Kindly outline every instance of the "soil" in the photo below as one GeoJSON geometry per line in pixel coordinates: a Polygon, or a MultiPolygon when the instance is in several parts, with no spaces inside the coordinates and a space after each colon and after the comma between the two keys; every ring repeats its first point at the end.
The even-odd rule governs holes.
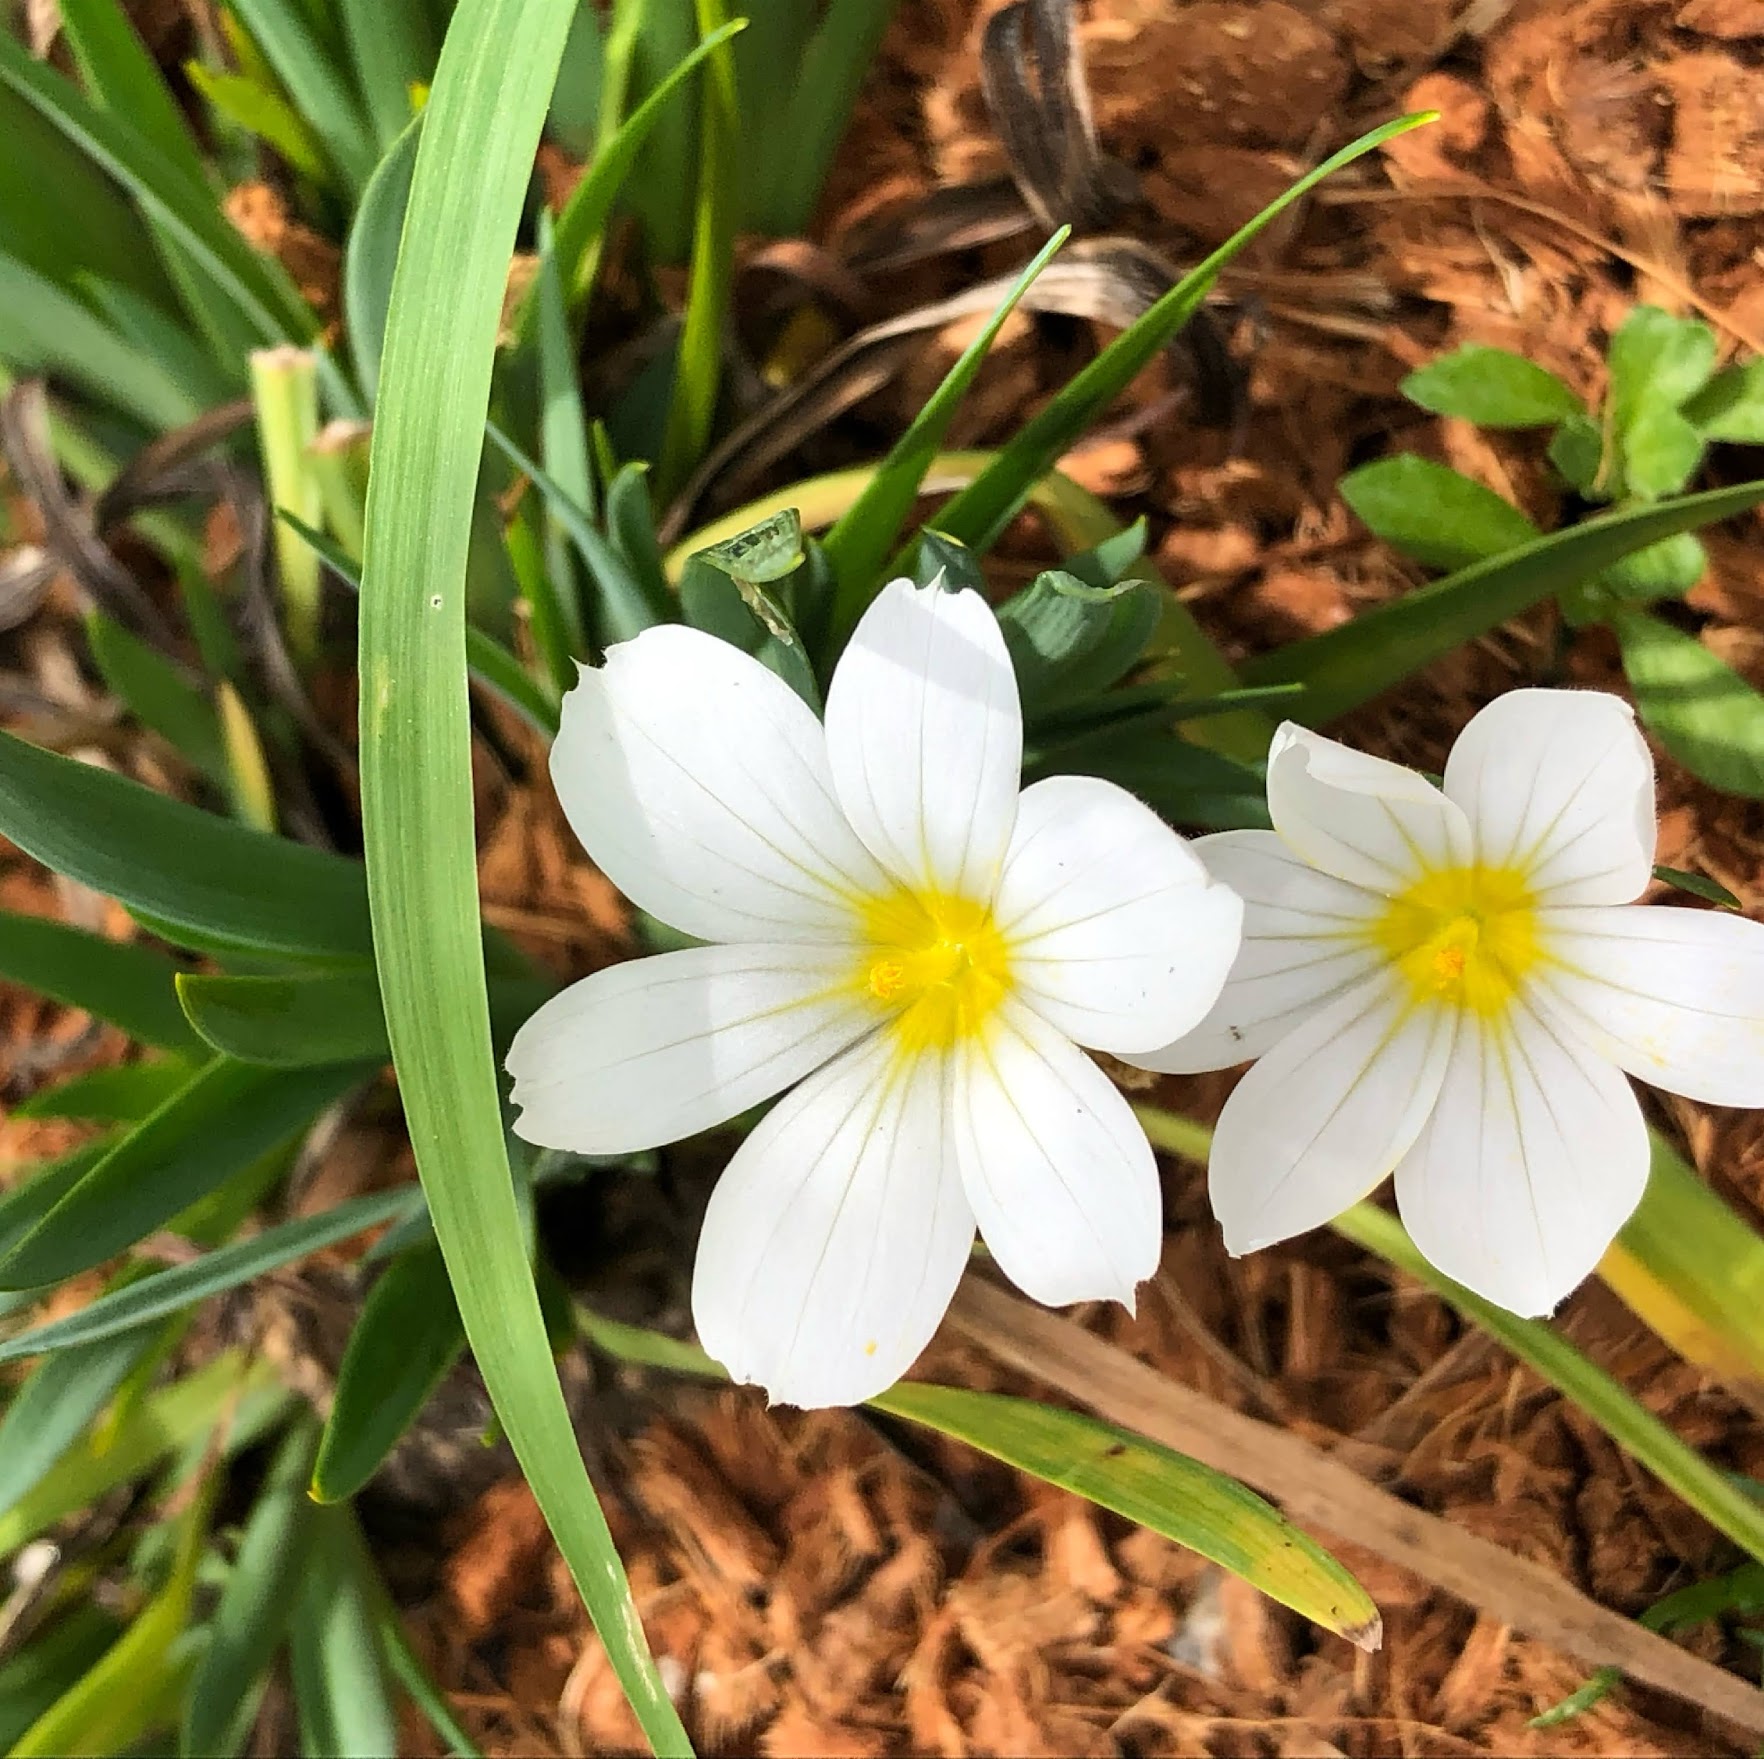
{"type": "MultiPolygon", "coordinates": [[[[1355,464],[1394,449],[1417,449],[1488,483],[1547,524],[1557,511],[1539,436],[1483,435],[1406,403],[1403,373],[1461,341],[1526,352],[1589,394],[1599,391],[1603,345],[1633,302],[1704,316],[1724,354],[1764,352],[1764,3],[1761,0],[1090,0],[1080,16],[1099,138],[1135,174],[1140,202],[1118,226],[1178,264],[1195,261],[1308,166],[1371,124],[1404,110],[1436,108],[1437,125],[1328,186],[1245,257],[1217,310],[1244,375],[1237,420],[1209,426],[1193,383],[1160,364],[1062,467],[1129,515],[1148,515],[1159,567],[1234,656],[1335,625],[1419,576],[1352,519],[1333,486],[1355,464]]],[[[702,1751],[770,1754],[1741,1754],[1744,1737],[1657,1693],[1624,1687],[1579,1717],[1541,1730],[1528,1725],[1587,1679],[1586,1668],[1339,1537],[1325,1535],[1378,1600],[1386,1641],[1375,1655],[1320,1633],[1197,1557],[947,1443],[880,1418],[767,1410],[757,1393],[691,1386],[601,1364],[575,1393],[590,1453],[657,1657],[702,1751]]],[[[1235,1262],[1224,1253],[1193,1169],[1166,1170],[1169,1241],[1136,1318],[1115,1309],[1074,1315],[1172,1379],[1285,1425],[1418,1506],[1548,1567],[1625,1616],[1737,1561],[1732,1550],[1587,1420],[1437,1299],[1326,1232],[1235,1262]]],[[[513,1472],[447,1476],[456,1437],[482,1429],[477,1404],[456,1430],[439,1478],[456,1493],[435,1527],[415,1526],[385,1490],[365,1510],[414,1637],[475,1737],[494,1754],[635,1749],[637,1732],[529,1495],[513,1472]]],[[[996,177],[1006,165],[981,97],[978,44],[991,3],[902,0],[814,228],[823,289],[842,256],[901,219],[934,188],[996,177]]],[[[522,774],[533,753],[511,729],[499,757],[485,756],[480,789],[486,914],[568,977],[631,951],[620,900],[581,857],[543,783],[522,774]]],[[[651,1180],[609,1181],[548,1204],[542,1221],[588,1296],[617,1314],[680,1329],[685,1268],[710,1169],[682,1156],[651,1180]]],[[[1375,750],[1437,770],[1452,736],[1480,703],[1518,683],[1565,680],[1621,688],[1615,653],[1599,632],[1562,638],[1544,613],[1481,641],[1353,717],[1346,735],[1375,750]]],[[[1601,1285],[1583,1288],[1558,1322],[1680,1434],[1730,1469],[1764,1478],[1760,1419],[1645,1333],[1601,1285]]],[[[1764,908],[1764,808],[1717,796],[1663,760],[1661,861],[1709,875],[1764,908]]],[[[1006,332],[951,440],[990,444],[1040,405],[1092,343],[1069,319],[1020,320],[1006,332]]],[[[1690,596],[1701,639],[1764,686],[1764,550],[1755,516],[1712,538],[1709,577],[1690,596]]],[[[922,401],[966,335],[949,329],[774,480],[874,453],[922,401]]],[[[0,994],[8,1092],[121,1051],[113,1036],[13,991],[0,994]]],[[[1711,1182],[1764,1225],[1764,1122],[1670,1100],[1658,1119],[1676,1129],[1711,1182]]],[[[866,277],[865,318],[894,314],[1021,263],[1023,239],[941,254],[866,277]]],[[[0,870],[0,904],[97,922],[106,907],[16,858],[0,870]]],[[[917,1371],[968,1386],[1033,1389],[947,1327],[917,1371]]],[[[1158,1094],[1172,1109],[1216,1113],[1229,1076],[1165,1081],[1158,1094]]],[[[1680,1641],[1755,1678],[1757,1650],[1706,1625],[1680,1641]]],[[[69,1127],[6,1123],[0,1146],[21,1159],[62,1147],[69,1127]]],[[[1002,583],[1046,553],[1026,520],[998,564],[1002,583]]],[[[1764,457],[1717,457],[1712,481],[1764,473],[1764,457]]],[[[52,654],[33,663],[43,689],[70,688],[52,654]]]]}

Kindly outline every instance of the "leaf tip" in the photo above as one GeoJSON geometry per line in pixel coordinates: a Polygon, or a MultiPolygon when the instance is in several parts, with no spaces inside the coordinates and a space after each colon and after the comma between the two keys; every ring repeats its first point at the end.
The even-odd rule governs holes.
{"type": "Polygon", "coordinates": [[[1367,1654],[1374,1654],[1381,1648],[1383,1640],[1383,1627],[1381,1615],[1374,1611],[1370,1619],[1359,1623],[1340,1627],[1340,1633],[1358,1649],[1367,1654]]]}

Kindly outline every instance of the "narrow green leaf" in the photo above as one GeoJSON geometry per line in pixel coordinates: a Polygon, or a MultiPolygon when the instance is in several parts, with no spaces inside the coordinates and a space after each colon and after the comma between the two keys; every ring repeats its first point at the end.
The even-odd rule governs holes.
{"type": "Polygon", "coordinates": [[[118,1137],[107,1134],[59,1158],[26,1170],[0,1199],[0,1258],[13,1249],[112,1148],[118,1137]]]}
{"type": "Polygon", "coordinates": [[[201,1494],[182,1517],[170,1579],[96,1665],[28,1730],[11,1749],[12,1759],[52,1759],[71,1753],[106,1756],[132,1753],[145,1737],[175,1717],[177,1698],[196,1660],[197,1647],[185,1633],[193,1606],[210,1498],[201,1494]]]}
{"type": "Polygon", "coordinates": [[[136,1400],[101,1437],[88,1432],[63,1456],[35,1490],[0,1518],[0,1556],[10,1555],[29,1540],[122,1486],[141,1478],[225,1424],[228,1449],[248,1445],[285,1411],[292,1400],[268,1360],[248,1361],[241,1351],[223,1353],[185,1376],[136,1400]]]}
{"type": "Polygon", "coordinates": [[[293,1425],[276,1455],[241,1536],[236,1558],[210,1623],[211,1637],[184,1703],[181,1749],[185,1755],[232,1754],[242,1746],[241,1710],[248,1708],[288,1629],[306,1557],[306,1539],[313,1505],[305,1493],[316,1439],[310,1420],[293,1425]]]}
{"type": "MultiPolygon", "coordinates": [[[[1336,1217],[1332,1225],[1337,1232],[1423,1282],[1594,1419],[1607,1434],[1699,1514],[1755,1558],[1764,1558],[1764,1506],[1667,1427],[1613,1378],[1545,1323],[1519,1318],[1457,1284],[1426,1261],[1393,1213],[1362,1201],[1336,1217]]],[[[1154,1106],[1134,1107],[1155,1147],[1205,1165],[1212,1131],[1197,1122],[1154,1106]]]]}
{"type": "Polygon", "coordinates": [[[1462,568],[1517,548],[1539,537],[1538,529],[1525,514],[1491,490],[1456,471],[1413,454],[1400,454],[1362,466],[1342,478],[1337,487],[1344,501],[1377,537],[1426,566],[1446,570],[1462,568]]]}
{"type": "MultiPolygon", "coordinates": [[[[580,313],[590,291],[595,244],[645,142],[677,92],[708,55],[714,53],[745,25],[737,18],[701,40],[679,59],[648,95],[595,152],[587,172],[574,189],[556,223],[553,246],[572,315],[580,313]]],[[[529,295],[517,330],[524,338],[534,305],[529,295]]]]}
{"type": "Polygon", "coordinates": [[[1639,1317],[1685,1359],[1754,1399],[1764,1396],[1764,1242],[1752,1225],[1712,1190],[1663,1136],[1651,1131],[1651,1174],[1640,1205],[1601,1261],[1598,1274],[1639,1317]]]}
{"type": "Polygon", "coordinates": [[[315,1759],[381,1759],[398,1751],[397,1727],[351,1512],[341,1507],[317,1507],[310,1512],[308,1549],[290,1632],[290,1663],[303,1752],[315,1759]]]}
{"type": "Polygon", "coordinates": [[[107,109],[123,114],[166,160],[194,181],[206,175],[196,141],[160,70],[142,42],[120,0],[60,0],[61,22],[83,79],[95,100],[107,109]]]}
{"type": "Polygon", "coordinates": [[[562,525],[587,567],[595,592],[597,631],[603,646],[630,638],[672,614],[673,606],[653,604],[643,584],[595,526],[587,512],[494,422],[487,422],[484,429],[493,443],[542,495],[547,511],[562,525]]]}
{"type": "Polygon", "coordinates": [[[347,237],[342,277],[342,297],[350,349],[362,390],[371,402],[375,394],[393,278],[422,125],[421,115],[412,119],[386,151],[366,186],[347,237]]]}
{"type": "Polygon", "coordinates": [[[646,602],[661,607],[671,602],[649,489],[647,462],[631,461],[613,471],[605,491],[605,523],[607,536],[642,588],[646,602]]]}
{"type": "Polygon", "coordinates": [[[1673,757],[1699,777],[1724,791],[1755,799],[1764,798],[1764,697],[1698,640],[1645,611],[1623,610],[1608,618],[1618,638],[1624,669],[1643,720],[1673,757]]]}
{"type": "Polygon", "coordinates": [[[1342,1565],[1259,1496],[1226,1475],[1152,1441],[1091,1417],[1024,1399],[908,1381],[869,1401],[873,1407],[948,1435],[1196,1551],[1306,1617],[1369,1651],[1379,1646],[1382,1624],[1373,1600],[1342,1565]]]}
{"type": "Polygon", "coordinates": [[[119,942],[52,920],[0,912],[0,976],[112,1023],[143,1043],[186,1052],[200,1047],[178,1007],[174,981],[177,969],[167,957],[143,945],[119,942]]]}
{"type": "Polygon", "coordinates": [[[1705,441],[1726,441],[1753,444],[1764,443],[1764,357],[1726,368],[1683,406],[1682,415],[1700,429],[1705,441]]]}
{"type": "MultiPolygon", "coordinates": [[[[187,1018],[207,1045],[242,1062],[285,1068],[382,1061],[390,1054],[378,982],[371,971],[311,973],[273,977],[181,974],[177,991],[187,1018]]],[[[547,980],[499,976],[489,986],[493,1041],[502,1045],[555,989],[547,980]]]]}
{"type": "MultiPolygon", "coordinates": [[[[466,632],[467,665],[473,679],[522,716],[547,739],[555,738],[559,724],[559,706],[530,675],[513,653],[478,628],[468,625],[466,632]]],[[[335,543],[284,510],[278,509],[278,515],[306,540],[340,579],[359,593],[359,570],[335,543]]]]}
{"type": "Polygon", "coordinates": [[[292,1137],[363,1078],[360,1068],[269,1071],[218,1058],[198,1073],[188,1085],[122,1138],[0,1261],[0,1287],[27,1288],[48,1284],[97,1265],[142,1239],[292,1137]]]}
{"type": "MultiPolygon", "coordinates": [[[[376,146],[359,100],[344,70],[334,63],[291,0],[227,0],[286,89],[296,110],[323,142],[327,156],[350,191],[359,192],[371,176],[376,160],[376,146]]],[[[388,27],[383,19],[378,27],[383,33],[388,27]]]]}
{"type": "Polygon", "coordinates": [[[1684,530],[1711,524],[1745,511],[1764,500],[1764,482],[1748,484],[1609,514],[1540,538],[1521,549],[1475,565],[1364,614],[1345,625],[1258,658],[1241,669],[1246,684],[1302,682],[1307,692],[1289,711],[1293,719],[1317,726],[1371,699],[1455,648],[1519,615],[1546,598],[1591,577],[1634,550],[1684,530]]]}
{"type": "Polygon", "coordinates": [[[1678,889],[1726,909],[1743,910],[1743,902],[1724,886],[1707,876],[1656,863],[1653,870],[1654,877],[1678,889]]]}
{"type": "Polygon", "coordinates": [[[177,1056],[95,1069],[52,1087],[44,1088],[13,1110],[13,1117],[62,1118],[111,1123],[137,1123],[165,1102],[175,1090],[187,1084],[198,1066],[195,1062],[177,1056]]]}
{"type": "MultiPolygon", "coordinates": [[[[1120,1514],[1207,1557],[1303,1615],[1365,1647],[1376,1647],[1380,1625],[1377,1608],[1349,1572],[1257,1495],[1229,1477],[1134,1433],[1090,1417],[1023,1399],[904,1380],[867,1403],[873,1408],[952,1436],[1017,1468],[1120,1514]]],[[[696,1346],[577,1307],[577,1317],[593,1344],[618,1358],[665,1371],[723,1379],[723,1368],[696,1346]]]]}
{"type": "Polygon", "coordinates": [[[127,1375],[159,1342],[159,1334],[144,1328],[59,1353],[41,1363],[17,1391],[0,1420],[0,1518],[11,1511],[50,1474],[59,1460],[111,1400],[127,1375]]]}
{"type": "Polygon", "coordinates": [[[1022,272],[984,328],[967,347],[874,474],[858,498],[826,535],[823,543],[836,580],[831,652],[838,653],[871,598],[881,588],[883,569],[953,419],[1005,322],[1026,292],[1070,236],[1070,227],[1061,227],[1022,272]]]}
{"type": "Polygon", "coordinates": [[[218,117],[257,139],[281,156],[296,175],[320,184],[328,181],[323,151],[297,111],[279,89],[249,74],[214,69],[193,59],[185,65],[187,79],[218,117]]]}
{"type": "Polygon", "coordinates": [[[21,1735],[84,1675],[120,1635],[123,1627],[114,1615],[86,1600],[56,1620],[44,1634],[35,1635],[0,1665],[0,1747],[9,1751],[21,1735]]]}
{"type": "Polygon", "coordinates": [[[1583,411],[1580,397],[1559,377],[1522,356],[1500,348],[1468,344],[1406,376],[1399,388],[1412,402],[1435,413],[1464,419],[1484,428],[1519,429],[1553,425],[1583,411]]]}
{"type": "Polygon", "coordinates": [[[1471,1293],[1433,1268],[1416,1248],[1394,1215],[1369,1203],[1359,1203],[1334,1221],[1335,1230],[1424,1282],[1595,1419],[1607,1434],[1693,1509],[1753,1557],[1764,1560],[1764,1507],[1678,1436],[1613,1378],[1547,1325],[1517,1317],[1471,1293]]]}
{"type": "Polygon", "coordinates": [[[819,27],[804,49],[785,60],[788,109],[781,123],[763,131],[775,144],[775,173],[764,205],[749,204],[748,225],[775,236],[796,236],[808,227],[834,153],[845,132],[862,83],[869,70],[894,11],[894,0],[842,0],[841,5],[821,7],[819,27]]]}
{"type": "Polygon", "coordinates": [[[429,83],[438,46],[424,8],[413,3],[387,4],[387,0],[341,0],[340,10],[356,78],[381,151],[389,149],[412,120],[412,87],[429,83]]]}
{"type": "Polygon", "coordinates": [[[426,115],[393,290],[373,439],[360,631],[363,820],[383,998],[410,1138],[473,1353],[507,1433],[649,1740],[670,1755],[691,1749],[650,1657],[609,1532],[592,1492],[554,1368],[508,1164],[489,1028],[473,837],[464,617],[465,566],[506,272],[538,137],[574,8],[567,0],[458,0],[426,115]]]}
{"type": "MultiPolygon", "coordinates": [[[[724,336],[734,272],[734,242],[740,204],[735,172],[741,156],[741,119],[732,48],[726,43],[711,53],[700,90],[697,183],[690,280],[675,365],[672,399],[657,469],[657,480],[664,502],[683,484],[705,452],[711,434],[722,377],[724,336]]],[[[714,35],[729,23],[727,0],[693,0],[700,39],[714,35]]]]}
{"type": "Polygon", "coordinates": [[[297,959],[363,959],[373,951],[361,866],[336,855],[268,836],[156,793],[119,775],[45,751],[0,733],[0,832],[50,868],[114,897],[171,938],[199,948],[247,949],[297,959]]]}
{"type": "Polygon", "coordinates": [[[447,1747],[454,1759],[484,1759],[481,1752],[454,1715],[445,1696],[423,1667],[406,1638],[398,1612],[387,1595],[376,1596],[377,1629],[388,1669],[447,1747]]]}
{"type": "Polygon", "coordinates": [[[141,353],[81,301],[0,250],[0,354],[13,372],[46,372],[75,385],[101,403],[125,413],[152,429],[181,426],[200,412],[200,405],[159,361],[141,353]]]}
{"type": "Polygon", "coordinates": [[[316,331],[316,321],[283,272],[256,254],[217,209],[210,193],[142,136],[134,126],[89,104],[58,74],[33,60],[23,46],[9,35],[0,32],[0,81],[21,97],[96,163],[133,193],[150,215],[163,224],[229,295],[263,341],[304,340],[316,331]]]}
{"type": "Polygon", "coordinates": [[[1108,346],[1019,431],[984,472],[938,513],[938,528],[982,553],[988,551],[1028,498],[1034,486],[1147,364],[1186,326],[1205,299],[1220,271],[1284,211],[1321,181],[1400,134],[1435,119],[1432,111],[1399,118],[1357,139],[1303,177],[1196,267],[1108,346]]]}
{"type": "Polygon", "coordinates": [[[439,1246],[431,1239],[394,1258],[374,1284],[352,1330],[338,1374],[333,1405],[312,1477],[312,1495],[323,1503],[353,1497],[374,1476],[464,1350],[465,1335],[439,1246]]]}
{"type": "MultiPolygon", "coordinates": [[[[548,220],[541,222],[542,253],[536,283],[541,452],[546,471],[567,499],[593,516],[595,494],[576,349],[568,327],[563,290],[548,220]]],[[[579,659],[587,656],[586,636],[567,537],[556,514],[547,510],[546,583],[553,586],[556,611],[569,657],[579,659]]],[[[558,689],[567,690],[574,682],[572,673],[557,674],[558,689]]]]}
{"type": "Polygon", "coordinates": [[[88,649],[108,688],[143,725],[161,736],[207,779],[225,787],[227,766],[218,717],[212,699],[166,658],[102,612],[93,612],[86,620],[88,649]]]}
{"type": "Polygon", "coordinates": [[[419,1195],[408,1186],[351,1199],[319,1214],[280,1224],[98,1298],[74,1314],[0,1341],[0,1362],[48,1353],[118,1335],[248,1282],[257,1276],[385,1222],[399,1220],[414,1209],[419,1195]]]}

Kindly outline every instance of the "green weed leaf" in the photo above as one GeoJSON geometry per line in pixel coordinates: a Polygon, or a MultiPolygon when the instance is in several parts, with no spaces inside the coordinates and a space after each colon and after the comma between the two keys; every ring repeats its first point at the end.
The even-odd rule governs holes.
{"type": "Polygon", "coordinates": [[[1493,491],[1450,468],[1412,454],[1401,454],[1362,466],[1341,479],[1338,486],[1343,499],[1374,534],[1428,568],[1459,569],[1521,546],[1540,535],[1530,518],[1493,491]]]}
{"type": "Polygon", "coordinates": [[[1521,356],[1500,348],[1469,344],[1404,377],[1400,389],[1414,403],[1435,413],[1464,419],[1484,428],[1519,429],[1553,425],[1582,411],[1581,399],[1561,378],[1521,356]]]}

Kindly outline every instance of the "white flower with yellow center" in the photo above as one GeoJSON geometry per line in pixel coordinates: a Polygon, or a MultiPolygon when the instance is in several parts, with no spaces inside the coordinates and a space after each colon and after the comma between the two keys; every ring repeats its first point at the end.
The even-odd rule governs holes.
{"type": "Polygon", "coordinates": [[[1127,1103],[1078,1044],[1114,1053],[1151,1050],[1197,1024],[1214,1002],[1238,948],[1242,904],[1148,808],[1111,783],[1063,776],[1020,789],[1022,714],[999,624],[980,596],[896,581],[870,607],[835,670],[823,723],[777,676],[729,644],[681,626],[657,627],[618,647],[568,695],[550,766],[562,805],[591,857],[635,904],[709,945],[633,961],[593,975],[551,1000],[521,1029],[508,1058],[524,1138],[584,1153],[614,1153],[660,1145],[719,1124],[795,1084],[737,1150],[709,1203],[694,1273],[693,1310],[702,1344],[735,1375],[801,1407],[857,1402],[894,1382],[932,1336],[967,1262],[977,1224],[1000,1268],[1028,1294],[1050,1304],[1132,1296],[1160,1253],[1161,1202],[1153,1155],[1127,1103]]]}
{"type": "Polygon", "coordinates": [[[1210,1193],[1230,1251],[1240,1254],[1325,1224],[1394,1171],[1400,1212],[1421,1251],[1453,1279],[1524,1316],[1548,1313],[1595,1265],[1642,1195],[1650,1158],[1643,1115],[1626,1075],[1714,1105],[1764,1105],[1764,926],[1723,912],[1632,905],[1650,880],[1656,835],[1652,763],[1627,704],[1607,694],[1525,688],[1504,695],[1472,719],[1451,751],[1441,790],[1413,772],[1287,724],[1271,747],[1267,791],[1274,832],[1224,832],[1195,844],[1211,872],[1246,899],[1244,946],[1217,1007],[1197,1031],[1136,1064],[1172,1073],[1215,1069],[1258,1058],[1223,1110],[1211,1155],[1210,1193]]]}

